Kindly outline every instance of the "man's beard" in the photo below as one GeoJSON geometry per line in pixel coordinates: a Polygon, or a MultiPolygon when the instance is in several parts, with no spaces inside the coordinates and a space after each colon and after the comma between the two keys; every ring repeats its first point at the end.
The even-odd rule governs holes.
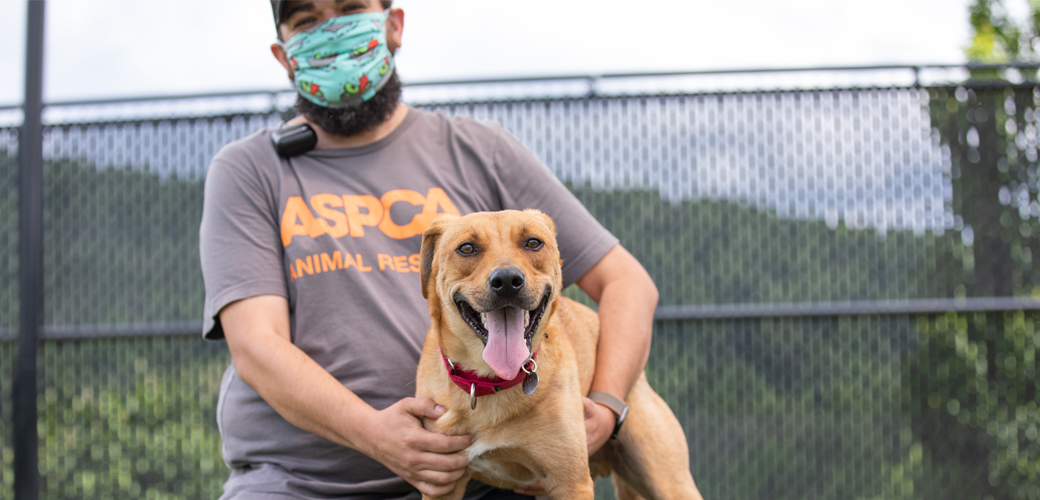
{"type": "Polygon", "coordinates": [[[401,84],[395,71],[385,85],[370,99],[354,107],[344,108],[328,108],[317,105],[298,94],[295,106],[296,111],[328,133],[341,136],[353,136],[370,130],[389,119],[395,110],[400,100],[401,92],[401,84]]]}

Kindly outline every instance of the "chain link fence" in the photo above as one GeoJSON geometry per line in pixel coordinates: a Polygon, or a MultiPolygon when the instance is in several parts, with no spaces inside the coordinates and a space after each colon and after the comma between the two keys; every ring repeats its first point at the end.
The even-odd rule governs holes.
{"type": "MultiPolygon", "coordinates": [[[[1040,216],[1037,199],[1040,88],[1005,82],[980,84],[708,92],[613,96],[577,94],[557,97],[419,103],[429,110],[500,122],[531,148],[650,272],[662,295],[647,376],[687,429],[693,474],[706,498],[1040,498],[1040,424],[1035,366],[1040,337],[1037,307],[1040,216]]],[[[225,143],[279,123],[286,96],[270,95],[250,112],[214,112],[212,106],[168,108],[158,116],[112,112],[112,103],[86,113],[81,106],[51,109],[45,133],[45,326],[39,356],[40,495],[46,498],[215,498],[228,472],[221,459],[214,414],[220,375],[230,359],[225,346],[200,340],[203,293],[197,250],[202,188],[209,159],[225,143]]],[[[17,129],[0,127],[0,332],[0,500],[12,498],[11,380],[17,327],[17,129]]],[[[609,495],[609,484],[600,482],[598,495],[609,495]]]]}

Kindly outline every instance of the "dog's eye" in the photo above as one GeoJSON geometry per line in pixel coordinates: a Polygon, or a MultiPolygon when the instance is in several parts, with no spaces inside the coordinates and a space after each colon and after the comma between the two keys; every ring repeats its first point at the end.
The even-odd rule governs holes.
{"type": "Polygon", "coordinates": [[[536,238],[529,238],[525,243],[525,247],[532,250],[536,250],[540,249],[543,245],[542,241],[536,238]]]}
{"type": "Polygon", "coordinates": [[[471,255],[476,252],[476,248],[473,244],[469,243],[464,243],[457,248],[457,252],[463,255],[471,255]]]}

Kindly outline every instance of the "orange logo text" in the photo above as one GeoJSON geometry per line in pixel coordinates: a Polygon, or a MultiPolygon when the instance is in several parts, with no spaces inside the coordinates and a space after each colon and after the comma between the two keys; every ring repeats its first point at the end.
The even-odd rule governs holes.
{"type": "MultiPolygon", "coordinates": [[[[332,271],[345,270],[353,268],[358,272],[367,273],[374,269],[370,266],[366,266],[361,254],[353,255],[339,251],[335,251],[330,254],[326,252],[308,255],[304,258],[296,258],[294,263],[290,263],[290,273],[291,281],[310,275],[325,273],[332,271]]],[[[420,254],[402,255],[391,256],[387,254],[379,253],[376,258],[379,270],[383,272],[414,273],[420,273],[420,254]]]]}
{"type": "Polygon", "coordinates": [[[333,238],[352,237],[364,237],[366,227],[375,228],[390,238],[403,239],[419,235],[429,226],[433,219],[442,214],[461,215],[442,188],[430,188],[426,195],[407,189],[392,190],[377,198],[370,195],[346,195],[318,194],[311,197],[308,204],[299,196],[289,197],[281,219],[281,237],[283,246],[289,246],[294,236],[307,236],[313,238],[327,234],[333,238]],[[422,206],[421,212],[413,216],[411,221],[403,225],[397,225],[390,217],[390,209],[396,203],[407,203],[415,207],[422,206]]]}

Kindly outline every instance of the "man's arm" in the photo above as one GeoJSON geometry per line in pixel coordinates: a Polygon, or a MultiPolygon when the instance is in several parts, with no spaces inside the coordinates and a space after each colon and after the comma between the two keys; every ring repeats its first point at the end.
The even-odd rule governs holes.
{"type": "MultiPolygon", "coordinates": [[[[596,367],[591,390],[607,392],[623,400],[644,370],[650,351],[653,315],[658,301],[658,291],[651,278],[639,262],[620,245],[616,245],[598,262],[577,281],[577,285],[599,306],[600,336],[597,351],[596,367]]],[[[586,400],[586,422],[590,455],[600,448],[608,439],[614,426],[614,414],[607,408],[586,400]]]]}
{"type": "Polygon", "coordinates": [[[281,416],[297,427],[324,437],[340,445],[356,449],[382,463],[428,496],[441,496],[451,491],[456,480],[462,476],[468,463],[466,456],[456,453],[471,445],[471,436],[447,436],[427,431],[421,426],[420,417],[438,418],[444,410],[428,398],[406,398],[382,411],[377,411],[344,386],[290,341],[288,302],[283,296],[261,295],[234,302],[221,309],[219,316],[235,367],[240,377],[260,394],[281,416]]]}
{"type": "Polygon", "coordinates": [[[600,336],[597,354],[597,367],[591,391],[604,391],[624,399],[644,369],[650,352],[653,316],[658,302],[658,291],[653,281],[639,262],[620,245],[616,245],[596,264],[577,281],[577,285],[599,306],[600,336]]]}

